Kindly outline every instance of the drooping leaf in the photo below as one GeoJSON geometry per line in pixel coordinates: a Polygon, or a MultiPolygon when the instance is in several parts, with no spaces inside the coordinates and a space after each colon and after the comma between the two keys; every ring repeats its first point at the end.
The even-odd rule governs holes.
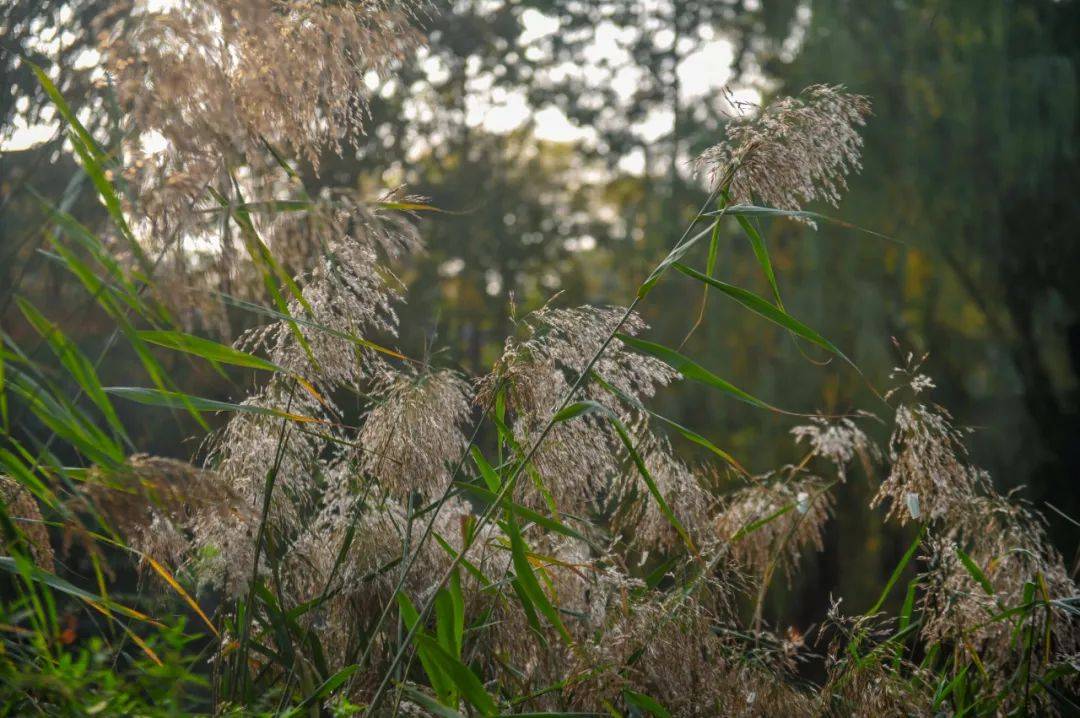
{"type": "Polygon", "coordinates": [[[894,669],[898,670],[903,651],[903,647],[907,637],[907,632],[912,626],[912,618],[914,610],[917,590],[919,581],[916,577],[909,582],[901,612],[899,621],[897,634],[893,638],[900,641],[900,645],[894,663],[894,669]]]}
{"type": "Polygon", "coordinates": [[[768,515],[760,519],[753,521],[742,527],[731,536],[730,541],[737,541],[752,533],[753,533],[796,508],[796,503],[790,503],[774,511],[768,515]]]}
{"type": "Polygon", "coordinates": [[[57,498],[44,482],[16,455],[4,448],[0,448],[0,465],[6,473],[48,506],[54,506],[57,498]]]}
{"type": "Polygon", "coordinates": [[[657,701],[648,695],[626,689],[624,689],[623,694],[626,701],[638,709],[646,711],[657,718],[671,718],[671,713],[657,701]]]}
{"type": "Polygon", "coordinates": [[[423,646],[439,665],[443,672],[453,683],[462,696],[484,716],[494,716],[498,711],[497,705],[470,668],[449,653],[432,637],[424,633],[416,633],[415,638],[418,647],[423,646]]]}
{"type": "Polygon", "coordinates": [[[440,645],[450,654],[460,658],[460,649],[455,634],[455,621],[453,601],[445,587],[437,591],[434,604],[436,620],[435,626],[437,639],[440,645]]]}
{"type": "Polygon", "coordinates": [[[181,585],[177,579],[163,566],[157,561],[149,555],[143,554],[143,557],[158,575],[162,577],[166,582],[200,618],[216,637],[220,635],[217,629],[212,622],[199,605],[181,585]]]}
{"type": "MultiPolygon", "coordinates": [[[[76,254],[53,237],[53,245],[69,269],[80,281],[88,292],[115,322],[116,328],[127,340],[154,384],[160,391],[169,392],[173,390],[172,382],[167,373],[153,355],[146,343],[140,338],[137,331],[121,305],[114,300],[111,287],[75,256],[76,254]]],[[[203,429],[210,430],[208,426],[195,408],[185,402],[182,408],[187,410],[203,429]]],[[[129,306],[135,311],[143,313],[137,294],[131,298],[129,306]]]]}
{"type": "Polygon", "coordinates": [[[778,325],[835,355],[854,367],[854,363],[831,342],[826,339],[817,332],[793,317],[781,308],[749,291],[707,276],[685,265],[676,264],[676,269],[685,274],[717,289],[752,311],[778,325]]]}
{"type": "Polygon", "coordinates": [[[674,429],[687,439],[707,449],[727,463],[737,471],[745,476],[750,477],[749,473],[735,458],[706,438],[686,427],[663,415],[652,410],[635,397],[628,395],[606,381],[594,371],[592,375],[593,380],[615,396],[674,429]]]}
{"type": "MultiPolygon", "coordinates": [[[[784,308],[777,281],[767,246],[763,238],[748,218],[742,215],[737,215],[737,221],[749,239],[752,250],[773,293],[776,305],[780,310],[784,308]]],[[[711,272],[706,273],[711,276],[711,272]]]]}
{"type": "Polygon", "coordinates": [[[452,632],[456,654],[459,658],[462,654],[465,625],[465,608],[464,597],[462,592],[460,571],[456,569],[451,575],[448,587],[448,594],[450,598],[452,623],[452,632]]]}
{"type": "Polygon", "coordinates": [[[166,330],[145,330],[138,332],[139,337],[149,343],[159,345],[204,358],[210,361],[261,370],[285,372],[285,369],[272,362],[223,344],[178,331],[166,330]]]}
{"type": "Polygon", "coordinates": [[[111,436],[106,433],[69,398],[67,393],[44,377],[39,381],[25,372],[13,369],[7,388],[24,402],[39,420],[54,433],[96,463],[109,466],[124,462],[125,451],[111,436]]]}
{"type": "Polygon", "coordinates": [[[431,535],[448,556],[453,560],[460,560],[460,565],[466,569],[478,582],[482,587],[486,588],[490,586],[491,582],[478,567],[466,558],[462,557],[459,559],[459,552],[452,547],[438,532],[433,531],[431,535]]]}
{"type": "Polygon", "coordinates": [[[414,702],[435,716],[442,718],[466,718],[463,714],[432,699],[432,698],[411,685],[407,684],[403,686],[403,692],[414,702]]]}
{"type": "MultiPolygon", "coordinates": [[[[567,526],[562,522],[521,505],[511,501],[508,497],[504,497],[500,504],[514,515],[543,527],[548,530],[584,541],[588,540],[581,533],[567,526]]],[[[493,502],[498,494],[474,484],[457,482],[455,485],[464,491],[489,503],[493,502]]]]}
{"type": "Polygon", "coordinates": [[[502,480],[487,461],[478,447],[474,445],[471,449],[470,453],[483,479],[489,490],[493,495],[498,492],[502,484],[502,480]]]}
{"type": "Polygon", "coordinates": [[[415,631],[417,652],[424,670],[427,675],[432,687],[443,703],[456,705],[456,693],[454,687],[454,683],[430,648],[430,644],[420,641],[420,637],[427,637],[422,626],[417,626],[420,619],[419,613],[406,594],[399,592],[396,595],[400,615],[408,631],[415,631]]]}
{"type": "Polygon", "coordinates": [[[328,678],[319,685],[315,691],[296,706],[291,715],[300,715],[304,711],[312,706],[317,704],[322,701],[330,695],[338,688],[354,673],[359,669],[359,665],[353,664],[343,668],[328,678]]]}
{"type": "Polygon", "coordinates": [[[279,417],[305,423],[321,423],[322,420],[273,408],[219,401],[195,396],[173,391],[166,391],[145,387],[106,387],[105,392],[135,402],[153,406],[172,408],[192,407],[199,411],[219,411],[249,413],[279,417]]]}
{"type": "Polygon", "coordinates": [[[45,340],[54,354],[68,371],[88,397],[101,412],[116,435],[129,441],[126,432],[101,384],[95,367],[76,345],[54,324],[45,318],[32,304],[21,297],[16,297],[16,301],[25,318],[45,340]]]}
{"type": "Polygon", "coordinates": [[[517,579],[523,591],[532,603],[556,629],[566,644],[572,644],[573,640],[562,621],[557,610],[552,604],[536,579],[532,566],[527,557],[528,551],[524,540],[516,526],[512,521],[508,521],[504,526],[507,530],[511,545],[512,562],[517,579]]]}
{"type": "Polygon", "coordinates": [[[708,385],[752,406],[782,413],[789,413],[775,407],[742,390],[716,375],[680,353],[665,346],[620,333],[618,337],[623,343],[637,350],[651,355],[675,369],[686,378],[708,385]]]}
{"type": "Polygon", "coordinates": [[[713,443],[704,437],[688,428],[670,419],[650,410],[648,413],[652,416],[669,425],[687,439],[707,449],[730,465],[733,468],[744,476],[750,476],[749,472],[729,453],[718,447],[713,443]]]}
{"type": "Polygon", "coordinates": [[[925,525],[919,532],[893,571],[882,592],[878,599],[873,606],[868,612],[868,614],[875,614],[881,609],[888,595],[899,579],[907,565],[914,556],[925,535],[925,525]]]}
{"type": "Polygon", "coordinates": [[[97,190],[113,223],[135,257],[148,280],[152,267],[141,246],[132,233],[123,212],[122,205],[110,178],[110,173],[104,165],[106,157],[63,97],[59,90],[42,69],[33,63],[29,63],[40,84],[61,115],[68,123],[71,130],[69,134],[72,145],[79,157],[84,170],[97,190]]]}
{"type": "Polygon", "coordinates": [[[954,549],[956,554],[967,571],[983,589],[987,594],[993,596],[995,592],[991,583],[983,571],[979,567],[971,557],[958,546],[954,549]]]}
{"type": "Polygon", "coordinates": [[[96,607],[107,615],[109,609],[129,617],[156,625],[160,624],[141,612],[97,595],[78,587],[62,578],[32,566],[20,568],[13,556],[0,556],[0,568],[15,574],[24,574],[29,573],[31,580],[45,585],[51,588],[80,599],[96,607]]]}
{"type": "Polygon", "coordinates": [[[813,222],[823,222],[858,231],[893,243],[902,244],[899,240],[836,218],[805,210],[787,210],[743,204],[726,206],[723,210],[707,213],[707,216],[713,216],[726,215],[751,218],[756,217],[783,218],[809,220],[813,222]]]}

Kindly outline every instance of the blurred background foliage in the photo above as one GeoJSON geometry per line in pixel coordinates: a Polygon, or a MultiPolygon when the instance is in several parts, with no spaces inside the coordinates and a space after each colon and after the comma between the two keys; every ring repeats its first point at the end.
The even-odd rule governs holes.
{"type": "MultiPolygon", "coordinates": [[[[555,298],[560,305],[628,302],[637,284],[706,198],[691,159],[718,139],[739,102],[795,93],[810,83],[839,83],[872,99],[875,112],[865,132],[864,168],[839,208],[828,213],[896,239],[885,242],[848,229],[777,221],[763,226],[789,310],[847,351],[874,386],[884,389],[899,358],[890,340],[931,356],[927,366],[939,387],[934,397],[975,431],[974,454],[1004,488],[1025,485],[1027,497],[1050,518],[1052,534],[1070,560],[1080,533],[1049,506],[1080,517],[1080,496],[1074,484],[1080,453],[1080,304],[1077,178],[1077,62],[1080,10],[1075,2],[970,0],[582,2],[578,0],[466,0],[434,3],[425,12],[428,47],[391,82],[373,82],[371,115],[357,148],[302,170],[308,189],[351,184],[370,197],[401,184],[442,210],[419,222],[429,252],[399,269],[409,297],[401,312],[403,350],[478,374],[497,357],[516,317],[555,298]]],[[[14,294],[26,296],[95,356],[107,339],[109,323],[46,255],[39,192],[92,226],[104,212],[80,183],[60,130],[23,149],[11,141],[19,129],[56,122],[19,52],[49,69],[70,102],[108,132],[111,109],[93,83],[93,21],[110,3],[91,0],[10,3],[0,11],[0,140],[0,307],[3,329],[24,347],[37,343],[14,307],[14,294]]],[[[882,409],[863,380],[721,301],[710,298],[708,321],[688,339],[685,351],[742,388],[791,410],[835,412],[882,409]]],[[[831,593],[864,611],[909,541],[868,516],[867,503],[880,476],[854,476],[842,493],[825,545],[787,592],[776,591],[769,610],[802,625],[823,613],[831,593]]],[[[799,420],[769,414],[676,386],[657,399],[661,411],[695,427],[756,471],[799,460],[788,430],[799,420]]],[[[701,293],[692,283],[673,280],[659,287],[643,310],[656,339],[677,347],[694,321],[701,293]]],[[[767,295],[752,253],[733,226],[720,251],[719,273],[767,295]]],[[[136,445],[158,454],[194,452],[193,426],[143,421],[136,445]]],[[[243,391],[179,358],[171,369],[187,392],[207,397],[239,399],[243,391]]],[[[138,364],[111,359],[102,369],[104,383],[130,383],[138,364]]],[[[233,336],[253,318],[234,316],[233,336]]]]}

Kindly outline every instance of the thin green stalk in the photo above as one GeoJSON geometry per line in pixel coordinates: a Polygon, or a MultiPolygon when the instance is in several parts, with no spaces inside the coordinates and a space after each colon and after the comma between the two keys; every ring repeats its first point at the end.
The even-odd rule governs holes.
{"type": "MultiPolygon", "coordinates": [[[[284,456],[290,422],[283,418],[276,449],[274,463],[266,478],[261,515],[255,542],[252,572],[240,636],[236,662],[238,672],[242,667],[244,680],[243,687],[246,693],[250,676],[246,666],[248,643],[254,603],[255,589],[258,578],[258,568],[266,533],[267,522],[272,496],[280,466],[284,456]]],[[[292,384],[286,410],[291,410],[293,395],[296,386],[292,384]]],[[[235,698],[236,679],[234,675],[233,692],[235,698]]]]}

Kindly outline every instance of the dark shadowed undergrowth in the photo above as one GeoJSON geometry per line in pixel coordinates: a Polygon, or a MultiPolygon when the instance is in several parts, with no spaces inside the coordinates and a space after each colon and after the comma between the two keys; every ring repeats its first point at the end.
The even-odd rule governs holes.
{"type": "MultiPolygon", "coordinates": [[[[47,316],[23,297],[15,300],[35,339],[20,343],[5,333],[0,363],[3,690],[6,714],[544,715],[707,716],[1072,714],[1080,639],[1076,583],[1045,534],[1045,519],[1018,495],[1006,495],[966,456],[966,430],[934,402],[921,357],[902,352],[892,377],[863,377],[876,400],[862,412],[825,417],[745,392],[710,371],[710,361],[652,341],[637,311],[660,281],[700,286],[701,304],[668,319],[693,331],[710,320],[712,302],[731,302],[789,334],[809,361],[858,366],[787,306],[759,226],[764,222],[837,222],[802,208],[815,200],[836,205],[858,163],[871,100],[821,84],[730,121],[724,138],[698,160],[710,197],[624,306],[562,306],[558,299],[514,318],[502,354],[485,376],[470,376],[399,347],[396,308],[405,298],[393,269],[423,249],[415,223],[440,221],[434,208],[394,187],[373,198],[346,189],[310,195],[294,167],[350,145],[365,116],[364,72],[391,73],[394,61],[423,42],[413,27],[421,8],[387,0],[363,4],[262,0],[202,0],[155,11],[137,3],[100,20],[116,126],[108,138],[86,128],[44,72],[37,77],[66,123],[69,145],[108,216],[104,226],[86,227],[63,207],[47,204],[46,258],[77,281],[113,328],[92,357],[68,338],[70,317],[47,316]],[[765,597],[820,546],[838,494],[857,481],[871,481],[887,521],[909,526],[910,544],[872,607],[834,604],[806,636],[765,619],[765,597]],[[659,392],[689,391],[803,418],[791,437],[798,461],[764,473],[651,405],[659,392]],[[725,223],[739,226],[771,292],[762,296],[725,281],[718,248],[725,223]],[[178,356],[231,377],[238,399],[225,401],[190,394],[165,366],[178,356]],[[171,457],[149,455],[129,438],[130,417],[178,423],[171,457]],[[98,371],[118,354],[135,357],[144,371],[124,386],[104,386],[98,371]],[[149,134],[162,139],[165,151],[147,151],[149,134]],[[682,456],[692,443],[708,461],[682,456]]],[[[853,242],[874,233],[850,227],[853,242]]]]}

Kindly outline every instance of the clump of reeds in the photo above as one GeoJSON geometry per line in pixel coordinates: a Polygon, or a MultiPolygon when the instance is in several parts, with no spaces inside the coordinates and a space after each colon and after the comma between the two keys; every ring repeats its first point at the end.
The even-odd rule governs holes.
{"type": "MultiPolygon", "coordinates": [[[[396,337],[401,291],[385,263],[421,249],[406,202],[299,198],[289,218],[255,223],[249,211],[286,183],[261,153],[277,144],[315,163],[322,148],[336,148],[363,115],[359,72],[380,70],[415,41],[406,9],[392,3],[202,2],[164,13],[134,12],[109,39],[109,63],[134,128],[161,133],[171,146],[164,160],[135,155],[133,179],[159,197],[144,208],[149,217],[179,199],[216,208],[217,221],[255,247],[264,230],[303,244],[316,260],[288,277],[256,250],[251,256],[275,297],[274,321],[226,347],[152,335],[170,348],[270,372],[212,434],[200,466],[110,450],[73,490],[76,509],[103,514],[131,548],[172,570],[156,569],[176,589],[178,572],[220,597],[213,679],[220,694],[256,710],[264,693],[282,707],[359,704],[370,714],[544,711],[632,711],[691,716],[978,712],[1054,704],[1052,687],[1071,674],[1080,639],[1071,601],[1077,590],[1036,513],[996,490],[965,458],[962,432],[943,409],[911,401],[896,406],[887,457],[851,417],[815,417],[792,434],[809,451],[799,463],[756,477],[700,434],[648,409],[650,398],[681,381],[694,381],[766,409],[773,407],[732,386],[679,352],[647,341],[636,308],[671,267],[696,278],[804,339],[840,353],[778,304],[698,274],[681,262],[708,231],[755,200],[757,215],[798,209],[815,198],[836,203],[857,160],[869,102],[838,87],[816,86],[730,124],[725,142],[703,154],[721,209],[695,217],[706,231],[684,236],[626,307],[545,307],[525,316],[489,375],[472,378],[417,362],[369,337],[396,337]],[[889,504],[888,519],[920,525],[920,534],[896,576],[923,545],[924,568],[897,623],[871,612],[850,620],[830,615],[835,632],[823,686],[797,679],[798,664],[809,657],[802,636],[766,625],[761,609],[777,568],[792,576],[806,553],[820,549],[835,501],[855,461],[890,464],[873,504],[889,504]],[[668,430],[707,448],[714,464],[694,466],[675,452],[668,430]]],[[[23,531],[41,568],[54,568],[35,502],[3,482],[8,515],[32,520],[23,531]]],[[[158,388],[137,395],[198,414],[193,398],[158,388]]],[[[913,361],[901,371],[915,397],[933,387],[913,361]]]]}

